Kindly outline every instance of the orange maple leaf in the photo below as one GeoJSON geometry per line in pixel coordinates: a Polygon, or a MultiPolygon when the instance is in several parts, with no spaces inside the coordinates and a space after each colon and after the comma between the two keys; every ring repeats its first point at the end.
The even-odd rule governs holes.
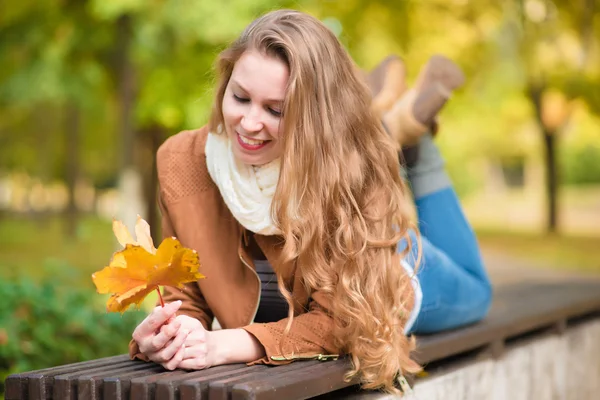
{"type": "Polygon", "coordinates": [[[101,270],[91,275],[98,293],[104,294],[108,293],[112,294],[107,303],[107,310],[113,312],[123,312],[132,304],[139,306],[146,296],[156,289],[164,306],[160,292],[159,286],[171,286],[181,288],[186,284],[205,277],[198,272],[199,260],[196,251],[183,247],[179,241],[173,237],[164,239],[158,249],[154,247],[148,223],[139,216],[135,227],[137,242],[133,238],[123,223],[113,219],[113,231],[117,239],[124,249],[115,253],[108,266],[101,270]]]}

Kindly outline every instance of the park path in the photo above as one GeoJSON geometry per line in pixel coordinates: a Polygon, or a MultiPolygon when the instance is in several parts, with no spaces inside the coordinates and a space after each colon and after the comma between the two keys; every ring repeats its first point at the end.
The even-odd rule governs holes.
{"type": "Polygon", "coordinates": [[[579,280],[595,280],[600,281],[600,274],[595,274],[579,272],[571,268],[559,269],[546,267],[543,265],[537,265],[533,262],[529,260],[524,260],[517,257],[498,250],[492,250],[483,248],[482,255],[494,287],[513,283],[526,282],[555,282],[579,280]]]}

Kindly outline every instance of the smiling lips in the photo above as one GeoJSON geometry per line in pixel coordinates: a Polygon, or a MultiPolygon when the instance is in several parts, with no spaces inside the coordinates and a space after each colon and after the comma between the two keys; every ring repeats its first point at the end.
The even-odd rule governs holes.
{"type": "Polygon", "coordinates": [[[268,140],[261,140],[251,139],[247,137],[237,134],[238,142],[242,148],[246,150],[255,151],[260,149],[266,146],[270,141],[268,140]]]}

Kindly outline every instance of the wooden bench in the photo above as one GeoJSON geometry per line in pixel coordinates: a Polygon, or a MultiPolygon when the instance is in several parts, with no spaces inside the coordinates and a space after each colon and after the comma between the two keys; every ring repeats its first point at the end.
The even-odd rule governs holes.
{"type": "MultiPolygon", "coordinates": [[[[128,360],[126,355],[112,357],[12,375],[6,379],[6,400],[29,399],[70,399],[148,399],[174,400],[203,399],[303,399],[328,394],[327,398],[343,397],[345,388],[353,384],[344,381],[343,376],[349,365],[346,359],[334,361],[306,361],[278,367],[233,365],[215,367],[202,371],[168,371],[154,364],[128,360]]],[[[480,357],[497,357],[502,354],[505,345],[516,339],[549,331],[562,332],[583,318],[600,318],[600,282],[574,282],[537,284],[527,283],[504,286],[496,291],[491,312],[486,320],[468,327],[435,335],[419,337],[416,358],[426,366],[448,361],[465,354],[476,354],[480,357]]]]}

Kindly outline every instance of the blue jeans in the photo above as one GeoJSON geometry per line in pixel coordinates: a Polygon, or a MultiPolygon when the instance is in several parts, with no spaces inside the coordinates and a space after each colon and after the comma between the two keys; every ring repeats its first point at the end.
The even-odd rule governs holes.
{"type": "MultiPolygon", "coordinates": [[[[465,217],[455,192],[451,186],[431,194],[415,199],[418,214],[422,245],[422,258],[417,270],[417,275],[423,294],[421,309],[416,320],[409,333],[424,334],[455,328],[476,322],[484,318],[490,307],[492,296],[492,288],[480,255],[477,239],[465,217]]],[[[411,241],[414,245],[413,251],[404,258],[412,267],[417,256],[416,235],[411,231],[411,241]]],[[[399,250],[406,248],[406,241],[399,244],[399,250]]]]}

